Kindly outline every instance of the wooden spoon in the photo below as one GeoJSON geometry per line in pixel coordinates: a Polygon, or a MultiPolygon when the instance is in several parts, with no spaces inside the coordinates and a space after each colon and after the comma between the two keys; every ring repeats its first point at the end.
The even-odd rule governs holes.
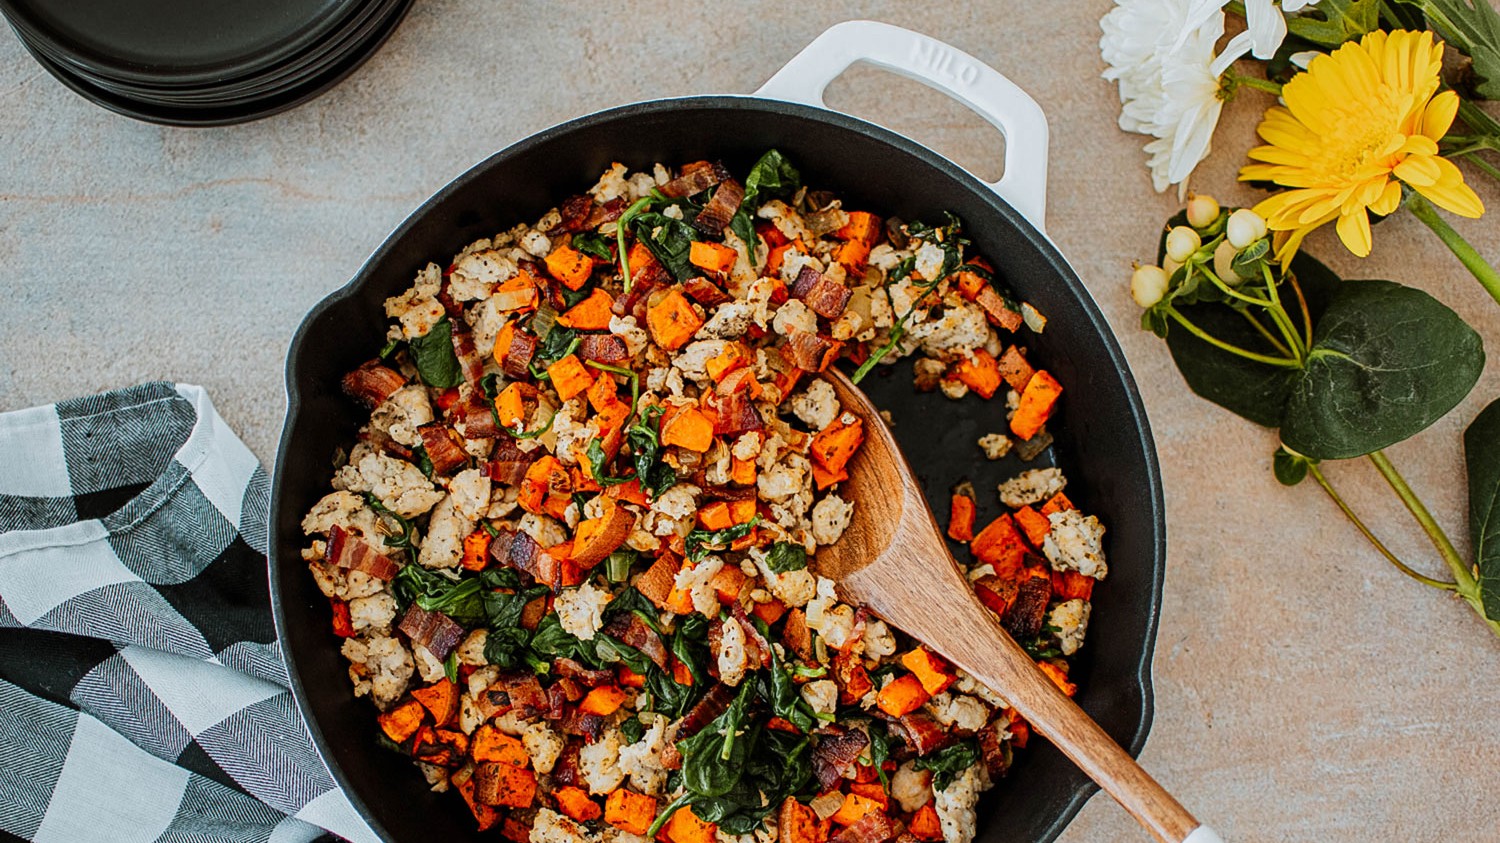
{"type": "Polygon", "coordinates": [[[818,572],[836,581],[847,600],[865,605],[889,623],[915,637],[1006,699],[1013,707],[1163,843],[1220,843],[1218,835],[1191,815],[1046,676],[978,600],[952,556],[910,468],[889,429],[867,397],[840,371],[830,370],[822,376],[831,383],[844,409],[863,419],[867,439],[847,467],[849,477],[840,490],[855,503],[851,524],[838,542],[817,551],[818,572]]]}

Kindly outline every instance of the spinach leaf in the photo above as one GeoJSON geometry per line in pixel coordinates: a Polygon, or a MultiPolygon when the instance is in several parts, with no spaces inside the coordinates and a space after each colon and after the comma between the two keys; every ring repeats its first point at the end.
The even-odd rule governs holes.
{"type": "Polygon", "coordinates": [[[702,560],[711,550],[723,550],[728,548],[732,542],[748,535],[757,526],[761,519],[757,514],[750,521],[715,531],[709,531],[698,528],[691,531],[685,540],[688,559],[695,562],[702,560]]]}
{"type": "Polygon", "coordinates": [[[1411,437],[1447,413],[1469,393],[1484,368],[1482,340],[1458,315],[1423,291],[1387,281],[1345,281],[1317,325],[1306,366],[1292,384],[1281,424],[1281,437],[1288,447],[1313,459],[1342,459],[1360,456],[1411,437]]]}
{"type": "Polygon", "coordinates": [[[578,251],[604,262],[610,262],[614,259],[609,247],[608,241],[603,235],[596,232],[583,232],[572,235],[571,246],[578,251]]]}
{"type": "Polygon", "coordinates": [[[660,672],[653,661],[638,649],[601,632],[596,632],[593,641],[597,664],[623,664],[633,672],[648,677],[654,672],[660,672]]]}
{"type": "Polygon", "coordinates": [[[463,380],[462,372],[452,343],[451,324],[445,315],[425,336],[413,338],[409,342],[409,347],[414,364],[423,383],[430,387],[444,389],[458,386],[463,380]]]}
{"type": "Polygon", "coordinates": [[[677,747],[683,758],[682,785],[697,798],[722,796],[732,790],[740,781],[745,771],[745,764],[759,735],[759,728],[747,726],[748,709],[755,692],[755,681],[744,681],[733,701],[726,710],[697,733],[678,743],[677,747]]]}
{"type": "Polygon", "coordinates": [[[383,361],[389,360],[399,349],[403,341],[398,338],[393,338],[388,341],[378,354],[378,358],[383,361]]]}
{"type": "Polygon", "coordinates": [[[622,736],[623,745],[632,745],[640,741],[643,736],[645,728],[638,716],[629,716],[618,725],[622,736]]]}
{"type": "Polygon", "coordinates": [[[781,659],[772,647],[772,667],[758,675],[759,695],[769,704],[773,715],[783,718],[799,729],[804,735],[812,733],[818,726],[819,716],[802,697],[798,686],[793,680],[792,675],[785,667],[781,659]]]}
{"type": "Polygon", "coordinates": [[[416,529],[414,524],[411,520],[401,516],[384,506],[382,502],[373,493],[365,493],[366,504],[379,515],[394,520],[398,525],[401,531],[400,535],[384,537],[384,544],[386,548],[402,550],[409,553],[415,551],[416,529]]]}
{"type": "Polygon", "coordinates": [[[557,614],[553,612],[544,616],[533,635],[530,644],[531,649],[538,655],[551,659],[566,657],[579,662],[592,669],[598,669],[603,667],[597,655],[597,646],[592,642],[585,642],[563,629],[557,614]]]}
{"type": "Polygon", "coordinates": [[[607,620],[615,616],[626,613],[634,613],[656,632],[660,634],[661,630],[655,605],[637,589],[633,587],[627,587],[614,597],[603,610],[603,617],[607,620]]]}
{"type": "Polygon", "coordinates": [[[581,341],[575,330],[561,325],[555,325],[540,342],[530,364],[534,374],[545,380],[545,371],[538,373],[537,369],[543,369],[575,351],[581,341]]]}
{"type": "Polygon", "coordinates": [[[919,770],[928,770],[933,772],[933,788],[940,791],[945,789],[961,774],[980,760],[980,754],[977,745],[971,738],[951,745],[926,756],[917,758],[914,766],[919,770]]]}
{"type": "Polygon", "coordinates": [[[686,281],[700,274],[690,261],[691,244],[702,236],[698,230],[684,220],[674,219],[657,212],[645,212],[637,215],[631,223],[639,241],[645,244],[660,263],[679,281],[686,281]]]}
{"type": "Polygon", "coordinates": [[[1469,522],[1479,589],[1485,616],[1493,622],[1500,621],[1500,400],[1485,408],[1465,431],[1464,442],[1470,502],[1469,522]]]}
{"type": "Polygon", "coordinates": [[[750,212],[747,212],[748,203],[743,203],[731,219],[730,226],[731,231],[745,244],[747,252],[753,256],[759,242],[759,238],[755,231],[754,225],[750,212]]]}
{"type": "Polygon", "coordinates": [[[458,651],[456,649],[450,652],[444,663],[444,673],[449,682],[457,683],[458,679],[458,651]]]}
{"type": "Polygon", "coordinates": [[[883,765],[890,755],[890,737],[888,728],[884,723],[872,720],[867,726],[867,730],[870,741],[870,753],[872,766],[876,771],[883,788],[888,794],[890,790],[889,776],[883,765]]]}
{"type": "Polygon", "coordinates": [[[642,411],[637,421],[626,430],[626,442],[630,447],[635,459],[636,475],[640,480],[642,488],[650,499],[655,500],[667,489],[676,484],[677,478],[675,471],[671,466],[658,460],[659,444],[659,421],[664,409],[659,405],[650,405],[642,411]]]}
{"type": "Polygon", "coordinates": [[[754,209],[757,200],[790,196],[800,188],[802,183],[799,171],[776,149],[769,149],[757,162],[750,171],[745,181],[744,187],[745,191],[742,203],[742,208],[754,209]]]}
{"type": "Polygon", "coordinates": [[[485,618],[482,589],[478,578],[468,577],[441,588],[430,591],[417,597],[414,602],[423,609],[432,612],[442,612],[464,627],[474,627],[484,622],[485,618]]]}
{"type": "Polygon", "coordinates": [[[600,486],[608,486],[621,485],[635,479],[635,475],[616,477],[612,477],[606,474],[606,467],[607,459],[600,439],[596,437],[589,442],[586,452],[593,478],[600,486]]]}
{"type": "Polygon", "coordinates": [[[1288,32],[1324,48],[1334,48],[1349,40],[1358,38],[1379,26],[1380,0],[1323,0],[1317,5],[1306,8],[1299,14],[1286,16],[1288,32]]]}
{"type": "Polygon", "coordinates": [[[779,541],[774,543],[766,558],[766,564],[773,572],[782,574],[804,569],[807,564],[807,554],[805,549],[802,545],[790,542],[779,541]]]}
{"type": "Polygon", "coordinates": [[[413,464],[417,466],[430,481],[433,477],[434,467],[428,454],[424,446],[419,443],[413,450],[413,464]]]}

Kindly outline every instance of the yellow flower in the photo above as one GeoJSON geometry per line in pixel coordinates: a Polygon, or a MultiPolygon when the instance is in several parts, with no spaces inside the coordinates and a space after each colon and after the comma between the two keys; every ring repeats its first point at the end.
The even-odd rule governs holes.
{"type": "Polygon", "coordinates": [[[1248,152],[1254,163],[1241,168],[1240,180],[1270,181],[1289,189],[1260,202],[1255,208],[1273,231],[1290,232],[1280,254],[1290,256],[1309,232],[1335,219],[1340,240],[1356,255],[1367,256],[1372,248],[1368,210],[1385,216],[1400,207],[1403,182],[1436,205],[1461,216],[1477,218],[1485,209],[1454,164],[1439,156],[1438,142],[1455,118],[1460,99],[1453,91],[1438,92],[1443,45],[1434,43],[1431,32],[1376,31],[1316,59],[1282,88],[1285,105],[1269,108],[1257,131],[1266,144],[1248,152]]]}

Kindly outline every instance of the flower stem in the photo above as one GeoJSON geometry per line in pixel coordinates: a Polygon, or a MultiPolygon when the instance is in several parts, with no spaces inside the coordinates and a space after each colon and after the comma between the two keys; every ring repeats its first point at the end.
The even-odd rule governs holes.
{"type": "Polygon", "coordinates": [[[1425,198],[1413,191],[1406,203],[1414,215],[1431,229],[1459,259],[1496,301],[1500,304],[1500,274],[1455,230],[1438,214],[1436,208],[1425,198]]]}
{"type": "Polygon", "coordinates": [[[1238,310],[1254,328],[1259,333],[1275,348],[1284,355],[1291,356],[1291,351],[1273,334],[1251,313],[1247,310],[1238,310]]]}
{"type": "Polygon", "coordinates": [[[1288,272],[1287,277],[1297,297],[1301,314],[1303,318],[1306,347],[1310,349],[1313,344],[1313,331],[1312,320],[1308,304],[1302,289],[1294,274],[1288,272]]]}
{"type": "Polygon", "coordinates": [[[1474,579],[1449,537],[1381,449],[1366,455],[1391,487],[1428,536],[1454,575],[1455,582],[1460,591],[1475,588],[1474,579]]]}
{"type": "Polygon", "coordinates": [[[1231,93],[1237,87],[1246,87],[1262,91],[1279,97],[1282,92],[1282,85],[1273,81],[1252,76],[1236,74],[1232,71],[1227,71],[1224,75],[1231,93]]]}
{"type": "Polygon", "coordinates": [[[1253,361],[1284,368],[1301,368],[1301,363],[1295,359],[1265,355],[1253,352],[1228,343],[1210,335],[1185,317],[1173,307],[1167,306],[1166,311],[1169,316],[1198,338],[1224,351],[1253,361]]]}
{"type": "Polygon", "coordinates": [[[1455,583],[1447,582],[1428,577],[1410,568],[1391,552],[1354,512],[1330,484],[1316,464],[1309,464],[1309,471],[1320,486],[1368,541],[1394,566],[1405,575],[1425,585],[1448,591],[1454,591],[1458,588],[1455,583]]]}

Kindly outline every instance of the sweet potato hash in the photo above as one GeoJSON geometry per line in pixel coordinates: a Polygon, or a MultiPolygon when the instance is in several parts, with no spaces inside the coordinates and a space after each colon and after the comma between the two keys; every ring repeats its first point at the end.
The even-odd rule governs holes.
{"type": "MultiPolygon", "coordinates": [[[[458,792],[480,826],[516,843],[715,843],[874,843],[973,839],[978,795],[1005,772],[1030,731],[999,697],[861,607],[840,602],[835,583],[818,575],[817,549],[840,540],[854,506],[839,491],[866,432],[817,374],[839,361],[857,371],[912,356],[917,389],[994,399],[1007,427],[976,442],[975,456],[1035,455],[1051,439],[1044,428],[1063,387],[1029,362],[1017,339],[1046,325],[1043,315],[1002,291],[954,217],[931,224],[884,219],[804,186],[797,170],[773,149],[740,180],[708,161],[633,173],[617,163],[585,194],[570,198],[535,222],[468,245],[445,269],[432,263],[384,307],[392,322],[386,347],[344,379],[344,390],[371,410],[357,443],[337,460],[331,491],[305,517],[306,563],[330,602],[354,689],[378,708],[378,740],[413,760],[434,790],[458,792]]],[[[974,489],[954,490],[948,536],[969,545],[968,576],[983,602],[1069,694],[1068,661],[1084,639],[1093,583],[1106,575],[1100,522],[1070,504],[1057,468],[1029,469],[997,489],[1008,512],[976,530],[974,489]]]]}

